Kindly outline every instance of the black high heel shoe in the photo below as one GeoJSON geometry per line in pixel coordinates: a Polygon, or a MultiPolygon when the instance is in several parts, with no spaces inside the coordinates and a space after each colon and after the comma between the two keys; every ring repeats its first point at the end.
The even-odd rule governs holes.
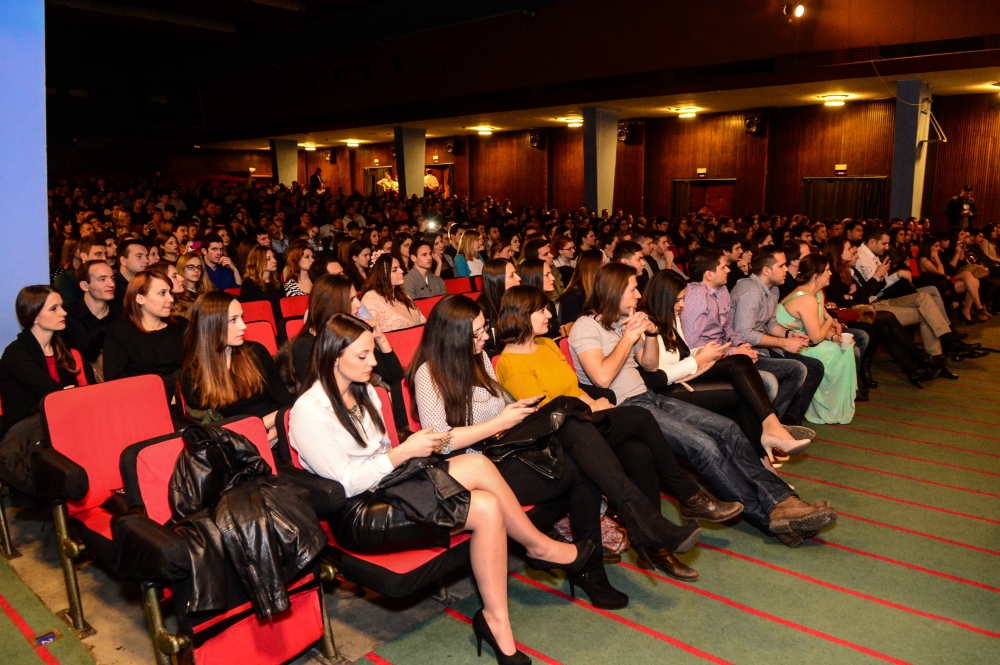
{"type": "Polygon", "coordinates": [[[574,573],[568,577],[572,599],[575,598],[576,586],[584,591],[594,607],[600,609],[612,610],[621,609],[628,605],[629,599],[627,595],[612,586],[606,575],[593,571],[574,573]]]}
{"type": "Polygon", "coordinates": [[[529,556],[526,560],[529,566],[536,570],[550,571],[554,569],[562,569],[571,574],[579,571],[584,567],[594,551],[594,543],[588,539],[574,544],[577,550],[577,555],[573,562],[562,564],[533,558],[529,556]]]}
{"type": "Polygon", "coordinates": [[[486,620],[481,608],[474,616],[472,621],[474,632],[477,642],[477,653],[480,658],[482,654],[482,642],[485,640],[495,653],[497,661],[499,665],[531,665],[532,661],[528,656],[519,650],[516,650],[514,654],[510,655],[504,654],[498,646],[495,638],[486,620]]]}

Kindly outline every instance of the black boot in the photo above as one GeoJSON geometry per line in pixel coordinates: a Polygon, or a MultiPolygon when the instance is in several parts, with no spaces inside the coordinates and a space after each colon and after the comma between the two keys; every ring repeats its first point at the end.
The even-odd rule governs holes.
{"type": "Polygon", "coordinates": [[[924,388],[923,382],[934,378],[937,372],[937,370],[928,369],[924,368],[909,376],[908,378],[911,384],[915,387],[922,389],[924,388]]]}
{"type": "Polygon", "coordinates": [[[641,557],[646,549],[659,547],[668,549],[672,552],[683,553],[689,550],[697,543],[701,530],[696,523],[677,526],[669,521],[643,497],[630,501],[618,506],[618,514],[623,520],[628,531],[630,540],[641,557]]]}
{"type": "Polygon", "coordinates": [[[584,591],[595,608],[610,610],[620,609],[626,607],[629,601],[628,596],[614,588],[608,578],[603,563],[603,558],[600,552],[596,551],[581,571],[569,575],[568,579],[571,592],[571,596],[575,598],[575,593],[577,586],[584,591]]]}
{"type": "Polygon", "coordinates": [[[859,386],[867,390],[873,390],[878,388],[878,382],[872,377],[871,366],[875,354],[873,347],[875,345],[870,343],[865,355],[862,359],[859,374],[859,386]]]}

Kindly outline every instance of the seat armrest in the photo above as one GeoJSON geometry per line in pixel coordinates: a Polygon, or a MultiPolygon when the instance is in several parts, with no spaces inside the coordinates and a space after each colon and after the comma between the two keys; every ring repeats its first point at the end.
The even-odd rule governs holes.
{"type": "Polygon", "coordinates": [[[32,465],[38,498],[48,501],[65,500],[81,500],[87,495],[89,488],[89,479],[85,469],[61,453],[51,448],[41,448],[32,455],[32,465]]]}
{"type": "Polygon", "coordinates": [[[170,529],[141,514],[129,514],[116,519],[112,524],[113,539],[118,548],[118,559],[115,567],[121,575],[147,582],[153,582],[172,585],[189,577],[193,571],[187,542],[170,529]]]}
{"type": "Polygon", "coordinates": [[[296,485],[308,491],[310,502],[319,516],[332,516],[339,512],[346,502],[346,494],[344,488],[339,482],[322,477],[308,471],[289,465],[279,466],[279,475],[284,477],[296,485]]]}

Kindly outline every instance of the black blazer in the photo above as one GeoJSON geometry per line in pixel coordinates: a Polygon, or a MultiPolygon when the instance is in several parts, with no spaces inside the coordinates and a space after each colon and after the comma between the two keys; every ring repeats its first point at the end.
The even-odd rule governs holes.
{"type": "MultiPolygon", "coordinates": [[[[275,364],[269,353],[263,345],[251,341],[243,342],[255,355],[264,379],[264,385],[260,391],[248,397],[216,410],[225,418],[242,415],[263,417],[285,406],[289,406],[294,402],[295,396],[288,392],[275,364]]],[[[186,407],[201,410],[207,408],[202,403],[201,391],[195,388],[193,377],[184,371],[180,377],[179,384],[186,407]]]]}
{"type": "Polygon", "coordinates": [[[14,341],[7,346],[0,358],[0,405],[2,405],[4,423],[7,429],[21,420],[39,412],[40,402],[43,397],[71,385],[77,385],[76,375],[58,367],[59,382],[54,381],[49,373],[45,357],[41,346],[30,330],[22,330],[14,341]]]}
{"type": "Polygon", "coordinates": [[[139,331],[128,319],[121,319],[112,324],[105,337],[104,348],[104,373],[106,381],[147,374],[156,374],[163,380],[168,401],[173,397],[176,385],[177,375],[183,361],[183,342],[189,321],[179,317],[174,323],[168,324],[166,328],[152,332],[139,331]]]}

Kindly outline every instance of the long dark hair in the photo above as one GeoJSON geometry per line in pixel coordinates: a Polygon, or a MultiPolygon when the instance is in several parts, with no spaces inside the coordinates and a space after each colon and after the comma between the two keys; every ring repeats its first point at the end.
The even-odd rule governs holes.
{"type": "MultiPolygon", "coordinates": [[[[367,445],[360,429],[362,422],[353,418],[344,403],[335,376],[335,363],[343,354],[347,348],[366,332],[372,332],[371,326],[361,320],[346,314],[335,314],[317,333],[317,338],[313,346],[309,370],[303,384],[304,389],[309,388],[318,380],[328,398],[339,421],[363,449],[367,445]]],[[[371,419],[378,432],[385,435],[385,426],[380,413],[370,398],[366,383],[352,382],[348,390],[355,402],[371,419]]]]}
{"type": "Polygon", "coordinates": [[[827,258],[821,254],[815,253],[811,253],[800,260],[796,281],[800,285],[808,283],[814,276],[820,275],[825,271],[829,264],[827,258]]]}
{"type": "Polygon", "coordinates": [[[485,263],[482,272],[483,289],[480,298],[485,300],[493,312],[483,312],[491,319],[496,317],[500,310],[501,302],[506,290],[506,272],[509,261],[505,259],[492,259],[485,263]]]}
{"type": "MultiPolygon", "coordinates": [[[[48,285],[33,285],[24,287],[18,292],[15,302],[15,309],[17,320],[23,329],[29,330],[33,327],[35,320],[41,312],[50,294],[59,294],[56,289],[48,285]]],[[[75,374],[80,371],[71,352],[63,340],[59,331],[55,331],[51,341],[57,366],[62,368],[71,373],[75,374]]]]}
{"type": "Polygon", "coordinates": [[[427,321],[421,341],[408,368],[407,379],[411,392],[414,390],[416,374],[420,367],[426,363],[432,382],[444,401],[448,425],[455,427],[471,425],[473,417],[473,396],[475,387],[483,388],[496,398],[502,396],[502,389],[496,381],[491,378],[484,365],[481,354],[475,353],[472,322],[482,312],[478,305],[465,295],[452,295],[444,298],[432,309],[427,321]]]}
{"type": "Polygon", "coordinates": [[[383,254],[376,261],[369,271],[363,286],[358,290],[360,295],[372,290],[390,304],[397,302],[403,304],[409,311],[417,308],[402,285],[393,286],[391,275],[394,263],[399,261],[390,254],[383,254]]]}
{"type": "Polygon", "coordinates": [[[535,338],[531,317],[535,312],[546,309],[549,304],[549,300],[541,289],[531,286],[520,285],[510,288],[504,295],[498,317],[497,336],[501,341],[507,344],[523,344],[535,338]]]}
{"type": "Polygon", "coordinates": [[[521,284],[525,286],[529,286],[537,288],[544,292],[544,274],[545,262],[536,258],[531,258],[525,260],[518,265],[517,272],[521,279],[521,284]]]}
{"type": "Polygon", "coordinates": [[[583,251],[578,255],[575,269],[569,282],[564,292],[560,297],[561,299],[569,292],[578,288],[582,290],[585,296],[589,295],[591,289],[597,272],[603,264],[605,256],[602,250],[592,249],[583,251]]]}
{"type": "Polygon", "coordinates": [[[625,264],[619,263],[609,263],[600,268],[596,274],[592,288],[583,307],[583,312],[597,315],[602,326],[607,329],[620,320],[621,316],[620,304],[630,279],[636,276],[635,269],[625,264]]]}
{"type": "Polygon", "coordinates": [[[849,242],[844,236],[838,236],[828,240],[824,248],[823,252],[830,266],[832,271],[844,285],[848,285],[852,284],[852,276],[850,266],[846,263],[842,257],[846,247],[849,242]]]}
{"type": "Polygon", "coordinates": [[[674,310],[678,297],[687,287],[686,281],[673,270],[661,270],[650,279],[642,298],[640,307],[657,327],[666,351],[677,351],[682,360],[690,355],[690,350],[681,335],[675,328],[676,317],[674,310]]]}

